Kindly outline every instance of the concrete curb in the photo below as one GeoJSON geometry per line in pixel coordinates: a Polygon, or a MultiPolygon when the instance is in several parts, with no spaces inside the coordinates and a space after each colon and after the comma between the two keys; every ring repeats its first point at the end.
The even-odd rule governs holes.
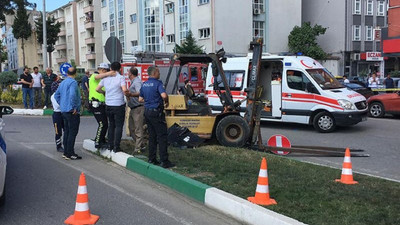
{"type": "MultiPolygon", "coordinates": [[[[305,224],[298,221],[249,202],[243,199],[218,189],[186,177],[158,166],[153,165],[122,152],[114,153],[110,155],[109,150],[105,150],[99,153],[109,158],[114,162],[132,171],[140,174],[169,187],[185,195],[203,203],[209,207],[217,210],[247,224],[258,225],[270,224],[279,225],[303,225],[305,224]]],[[[89,151],[97,153],[97,151],[94,147],[94,141],[87,139],[83,143],[83,148],[89,151]]]]}
{"type": "Polygon", "coordinates": [[[43,109],[14,109],[14,110],[13,114],[16,115],[43,115],[43,109]]]}
{"type": "Polygon", "coordinates": [[[263,225],[267,224],[282,225],[303,225],[305,224],[296,220],[280,214],[257,205],[238,197],[231,194],[223,191],[216,188],[210,188],[206,190],[205,201],[205,205],[211,208],[215,209],[232,217],[242,222],[255,225],[263,225]]]}

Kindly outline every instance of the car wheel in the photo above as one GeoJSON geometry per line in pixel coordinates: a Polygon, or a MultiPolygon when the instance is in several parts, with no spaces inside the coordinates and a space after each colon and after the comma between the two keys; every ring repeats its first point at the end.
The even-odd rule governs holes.
{"type": "Polygon", "coordinates": [[[0,198],[0,206],[4,205],[5,204],[6,196],[6,186],[4,183],[3,193],[1,197],[0,198]]]}
{"type": "Polygon", "coordinates": [[[216,137],[219,143],[224,146],[233,147],[241,147],[245,145],[250,131],[249,125],[247,123],[245,119],[240,116],[236,115],[229,115],[220,120],[216,128],[216,137]]]}
{"type": "Polygon", "coordinates": [[[323,133],[327,133],[331,132],[336,128],[336,124],[335,120],[331,114],[327,112],[320,112],[314,117],[313,121],[313,125],[315,129],[319,132],[323,133]]]}
{"type": "Polygon", "coordinates": [[[384,113],[384,108],[382,104],[378,102],[373,102],[369,107],[369,115],[375,118],[380,118],[384,116],[385,112],[384,113]]]}

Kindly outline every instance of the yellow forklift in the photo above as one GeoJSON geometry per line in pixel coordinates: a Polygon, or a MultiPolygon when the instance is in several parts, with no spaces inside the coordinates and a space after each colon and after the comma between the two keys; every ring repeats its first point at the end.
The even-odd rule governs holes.
{"type": "Polygon", "coordinates": [[[167,87],[171,76],[173,66],[177,61],[181,64],[177,72],[171,95],[169,93],[169,106],[165,108],[166,114],[166,120],[168,128],[176,124],[182,127],[186,127],[192,132],[203,138],[208,139],[215,137],[221,145],[233,147],[241,147],[247,144],[253,145],[258,141],[259,148],[261,145],[261,139],[259,135],[260,113],[262,106],[261,100],[257,100],[261,94],[262,88],[258,86],[258,77],[262,52],[262,41],[252,42],[250,45],[253,50],[253,56],[251,74],[249,82],[249,87],[246,91],[248,97],[244,100],[234,102],[231,93],[222,65],[227,60],[223,48],[216,53],[193,55],[176,54],[171,58],[170,67],[166,80],[165,86],[167,87]],[[213,87],[214,91],[219,97],[224,109],[222,113],[213,114],[205,96],[196,96],[191,86],[187,85],[181,88],[181,94],[177,94],[178,88],[178,82],[182,67],[188,63],[204,63],[211,64],[212,74],[214,77],[214,81],[213,87]],[[244,117],[241,116],[239,109],[242,102],[247,100],[248,106],[244,117]]]}

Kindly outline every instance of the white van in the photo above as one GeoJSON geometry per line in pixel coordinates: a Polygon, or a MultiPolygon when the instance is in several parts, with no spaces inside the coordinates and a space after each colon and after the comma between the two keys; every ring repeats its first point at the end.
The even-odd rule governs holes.
{"type": "MultiPolygon", "coordinates": [[[[318,132],[330,132],[334,130],[337,125],[353,125],[367,119],[367,104],[364,96],[347,88],[342,85],[318,62],[310,57],[300,56],[281,56],[277,55],[263,54],[260,69],[260,84],[263,88],[262,97],[264,105],[261,115],[261,121],[267,121],[288,122],[293,123],[312,124],[318,132]]],[[[228,58],[226,63],[223,66],[234,100],[242,100],[246,98],[246,91],[251,66],[252,54],[245,57],[228,58]]],[[[206,92],[209,104],[214,111],[222,111],[222,106],[218,97],[213,90],[214,77],[212,75],[212,69],[209,67],[206,83],[206,92]]],[[[241,111],[244,111],[246,104],[245,100],[241,105],[241,111]]],[[[220,77],[217,78],[219,83],[220,77]]]]}

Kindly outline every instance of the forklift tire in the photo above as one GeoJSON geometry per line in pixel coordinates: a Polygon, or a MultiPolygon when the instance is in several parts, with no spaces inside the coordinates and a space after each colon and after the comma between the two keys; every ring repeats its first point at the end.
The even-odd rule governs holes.
{"type": "Polygon", "coordinates": [[[316,130],[321,133],[329,133],[333,131],[336,127],[336,123],[334,117],[328,112],[322,111],[324,112],[319,112],[313,119],[313,125],[316,130]]]}
{"type": "Polygon", "coordinates": [[[240,116],[236,115],[229,115],[220,120],[216,128],[216,137],[219,143],[224,146],[233,147],[241,147],[245,145],[247,141],[250,130],[249,126],[244,118],[240,116]]]}

